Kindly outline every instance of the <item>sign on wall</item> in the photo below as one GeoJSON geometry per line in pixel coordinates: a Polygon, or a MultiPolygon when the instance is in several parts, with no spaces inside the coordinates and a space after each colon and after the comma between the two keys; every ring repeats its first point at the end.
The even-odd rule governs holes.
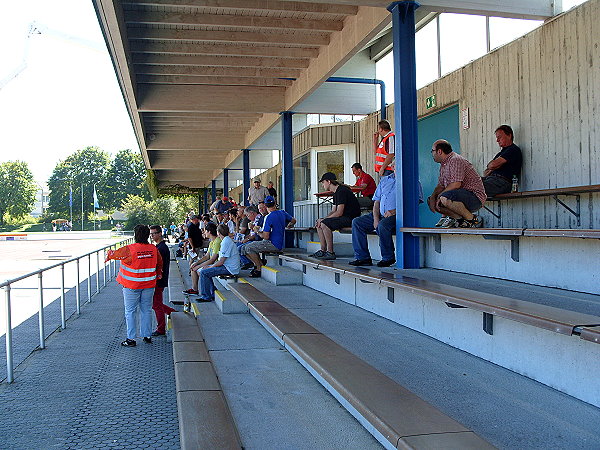
{"type": "Polygon", "coordinates": [[[436,97],[435,93],[434,95],[431,96],[426,98],[425,102],[426,104],[426,108],[429,109],[433,108],[437,106],[436,97]]]}

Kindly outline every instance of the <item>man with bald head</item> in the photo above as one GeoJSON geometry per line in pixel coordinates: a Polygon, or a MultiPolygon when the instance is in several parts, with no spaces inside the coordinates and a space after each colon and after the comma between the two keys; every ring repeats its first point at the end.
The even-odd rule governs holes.
{"type": "Polygon", "coordinates": [[[449,142],[445,140],[437,140],[432,147],[433,160],[441,165],[438,183],[432,194],[427,200],[429,207],[431,211],[441,213],[442,217],[435,227],[449,228],[456,227],[472,228],[482,226],[482,221],[474,213],[482,207],[486,199],[486,195],[482,180],[470,162],[453,151],[449,142]]]}

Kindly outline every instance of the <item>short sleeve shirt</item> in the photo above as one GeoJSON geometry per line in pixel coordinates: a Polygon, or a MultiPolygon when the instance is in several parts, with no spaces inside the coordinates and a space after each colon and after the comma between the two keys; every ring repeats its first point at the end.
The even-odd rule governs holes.
{"type": "Polygon", "coordinates": [[[170,253],[169,249],[167,245],[164,241],[161,241],[156,247],[161,256],[162,260],[162,278],[157,280],[156,287],[167,287],[168,283],[170,263],[170,253]]]}
{"type": "Polygon", "coordinates": [[[265,218],[263,226],[263,232],[270,232],[269,239],[274,246],[281,250],[284,247],[285,239],[285,226],[292,220],[292,216],[284,210],[276,210],[270,212],[265,218]]]}
{"type": "Polygon", "coordinates": [[[365,184],[367,185],[362,192],[362,196],[372,196],[377,188],[376,184],[374,180],[370,175],[365,172],[363,172],[360,177],[358,177],[356,181],[356,185],[359,186],[365,184]]]}
{"type": "Polygon", "coordinates": [[[228,236],[223,238],[221,244],[219,254],[219,258],[225,258],[223,265],[230,273],[234,275],[239,274],[240,268],[240,257],[238,249],[233,240],[228,236]]]}
{"type": "Polygon", "coordinates": [[[474,193],[483,205],[487,198],[481,178],[469,161],[457,153],[451,152],[446,160],[441,164],[438,184],[445,189],[450,183],[461,182],[462,184],[461,188],[465,189],[474,193]]]}
{"type": "Polygon", "coordinates": [[[522,163],[522,153],[519,147],[512,143],[510,146],[502,148],[500,152],[495,155],[494,159],[500,157],[504,158],[507,162],[493,172],[509,180],[512,180],[513,175],[518,177],[520,175],[522,163]]]}
{"type": "Polygon", "coordinates": [[[208,251],[208,255],[211,257],[214,255],[219,253],[221,244],[221,237],[217,237],[209,243],[208,251]]]}
{"type": "Polygon", "coordinates": [[[265,197],[269,195],[269,192],[267,188],[261,185],[258,189],[253,186],[251,186],[248,191],[249,196],[251,204],[256,205],[261,202],[264,201],[265,197]]]}
{"type": "Polygon", "coordinates": [[[194,248],[198,248],[202,246],[203,238],[200,230],[199,225],[196,225],[192,222],[190,222],[188,226],[188,234],[189,238],[191,238],[193,245],[194,248]]]}
{"type": "Polygon", "coordinates": [[[358,200],[354,194],[351,189],[344,185],[339,185],[333,196],[333,204],[337,206],[338,205],[344,205],[344,210],[342,215],[345,217],[354,218],[360,216],[360,206],[358,200]]]}

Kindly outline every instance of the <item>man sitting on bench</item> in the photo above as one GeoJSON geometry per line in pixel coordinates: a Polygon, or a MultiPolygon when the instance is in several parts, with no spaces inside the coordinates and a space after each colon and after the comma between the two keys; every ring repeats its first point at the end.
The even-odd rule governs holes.
{"type": "Polygon", "coordinates": [[[233,240],[229,235],[229,229],[226,225],[222,224],[217,227],[218,236],[221,238],[221,246],[218,254],[219,258],[214,264],[203,268],[199,270],[200,284],[200,297],[197,301],[204,302],[214,301],[215,287],[212,278],[216,276],[225,275],[238,275],[240,270],[240,258],[238,250],[233,240]]]}
{"type": "Polygon", "coordinates": [[[265,197],[265,204],[268,210],[268,213],[264,220],[262,233],[259,228],[255,226],[254,230],[262,240],[258,241],[250,242],[240,247],[240,252],[250,260],[254,264],[255,268],[251,271],[250,276],[254,278],[261,276],[262,261],[260,257],[260,252],[280,252],[285,244],[285,229],[293,227],[297,220],[284,210],[277,210],[275,199],[271,196],[265,197]]]}
{"type": "Polygon", "coordinates": [[[382,260],[376,264],[379,267],[388,267],[395,264],[395,249],[392,237],[395,233],[396,225],[396,181],[395,174],[393,171],[392,174],[381,178],[373,197],[374,204],[372,213],[355,218],[352,222],[352,243],[356,260],[350,262],[349,265],[360,266],[368,266],[372,265],[372,260],[369,252],[367,238],[367,233],[375,230],[379,238],[379,242],[382,260]]]}
{"type": "Polygon", "coordinates": [[[488,197],[493,197],[499,194],[511,192],[513,177],[518,178],[521,172],[522,160],[522,153],[519,147],[513,143],[514,135],[512,128],[507,125],[502,125],[496,129],[495,133],[497,142],[501,149],[488,164],[484,172],[483,181],[485,191],[488,197]]]}
{"type": "Polygon", "coordinates": [[[481,177],[477,173],[470,162],[453,151],[450,143],[444,140],[436,140],[431,150],[434,161],[441,164],[438,184],[427,201],[431,211],[441,213],[443,216],[435,226],[443,228],[461,227],[466,228],[482,226],[482,221],[473,213],[481,208],[486,199],[486,195],[481,177]]]}
{"type": "Polygon", "coordinates": [[[210,222],[205,225],[204,233],[204,237],[209,240],[208,250],[204,256],[190,266],[190,272],[192,280],[192,288],[182,292],[185,294],[198,295],[198,290],[199,274],[201,269],[209,266],[215,263],[217,259],[221,244],[221,239],[218,235],[217,230],[217,224],[210,222]]]}

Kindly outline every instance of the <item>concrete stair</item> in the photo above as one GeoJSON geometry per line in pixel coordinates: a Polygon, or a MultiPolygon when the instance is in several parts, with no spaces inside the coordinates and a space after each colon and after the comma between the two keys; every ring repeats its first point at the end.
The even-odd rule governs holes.
{"type": "Polygon", "coordinates": [[[230,290],[222,289],[217,289],[215,292],[215,303],[218,309],[224,314],[239,314],[248,313],[248,309],[230,290]]]}
{"type": "Polygon", "coordinates": [[[261,278],[266,281],[278,286],[285,285],[303,285],[303,276],[302,272],[288,267],[276,265],[278,266],[263,266],[261,270],[261,278]]]}

